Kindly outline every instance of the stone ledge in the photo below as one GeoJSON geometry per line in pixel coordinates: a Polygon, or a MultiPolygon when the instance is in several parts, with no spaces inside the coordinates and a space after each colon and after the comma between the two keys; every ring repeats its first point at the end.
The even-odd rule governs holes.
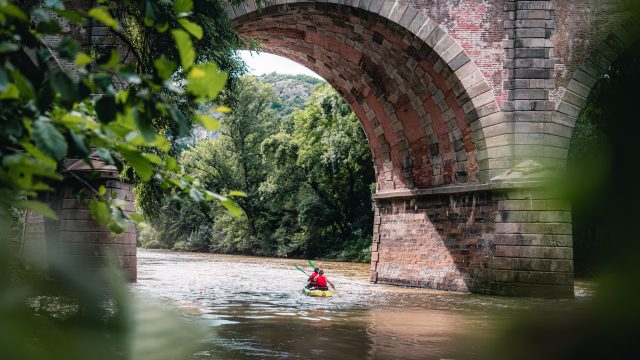
{"type": "Polygon", "coordinates": [[[496,190],[506,190],[522,188],[535,188],[544,186],[548,182],[542,181],[524,181],[520,182],[499,182],[483,184],[477,184],[455,185],[439,187],[427,189],[405,189],[391,190],[378,192],[371,197],[375,200],[379,200],[401,198],[408,198],[422,196],[465,193],[468,192],[489,191],[496,190]]]}

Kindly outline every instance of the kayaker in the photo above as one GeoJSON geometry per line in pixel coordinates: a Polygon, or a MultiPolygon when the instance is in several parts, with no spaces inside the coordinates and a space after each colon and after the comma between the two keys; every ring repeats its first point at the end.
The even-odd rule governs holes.
{"type": "Polygon", "coordinates": [[[313,272],[309,277],[307,281],[308,283],[305,287],[309,289],[317,286],[317,281],[318,273],[319,269],[315,267],[313,272]]]}
{"type": "Polygon", "coordinates": [[[330,290],[327,286],[328,283],[331,287],[331,288],[335,290],[334,284],[324,275],[324,271],[325,270],[321,269],[318,271],[318,275],[315,280],[317,284],[314,288],[314,289],[321,290],[330,290]]]}

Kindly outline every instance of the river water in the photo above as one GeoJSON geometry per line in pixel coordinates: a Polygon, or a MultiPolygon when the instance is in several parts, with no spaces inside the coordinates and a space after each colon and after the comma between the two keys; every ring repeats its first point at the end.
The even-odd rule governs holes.
{"type": "Polygon", "coordinates": [[[338,294],[331,298],[308,297],[300,293],[307,276],[294,267],[295,264],[310,272],[310,266],[303,260],[280,259],[193,253],[179,253],[138,249],[138,282],[130,287],[135,294],[146,297],[150,295],[175,305],[189,318],[208,327],[211,335],[202,340],[198,351],[193,354],[192,359],[472,359],[484,354],[488,345],[494,343],[503,332],[503,327],[523,312],[546,308],[571,307],[576,303],[588,301],[592,293],[588,284],[576,284],[576,300],[551,300],[495,297],[373,284],[368,282],[369,264],[314,261],[315,265],[326,269],[328,277],[335,284],[338,294]]]}

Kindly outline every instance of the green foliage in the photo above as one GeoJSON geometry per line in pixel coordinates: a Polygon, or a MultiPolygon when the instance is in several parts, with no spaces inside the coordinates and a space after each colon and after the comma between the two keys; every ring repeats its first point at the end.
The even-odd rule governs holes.
{"type": "Polygon", "coordinates": [[[233,189],[242,190],[247,196],[237,200],[238,206],[242,208],[243,216],[232,217],[218,205],[201,208],[190,207],[188,203],[173,202],[171,206],[163,206],[160,216],[149,217],[157,234],[155,241],[146,241],[154,246],[159,243],[168,248],[175,247],[175,241],[185,242],[187,249],[194,249],[194,238],[203,239],[206,233],[209,249],[213,252],[287,256],[327,257],[369,262],[372,218],[370,184],[374,182],[370,150],[359,123],[347,105],[331,87],[324,83],[316,87],[303,108],[284,118],[274,111],[272,104],[277,100],[270,86],[246,76],[237,82],[233,105],[234,111],[221,117],[222,129],[217,139],[202,140],[182,154],[181,161],[188,173],[206,186],[231,195],[233,189]],[[187,220],[174,211],[178,208],[193,212],[187,220]],[[181,230],[164,237],[165,232],[182,226],[181,230]]]}
{"type": "MultiPolygon", "coordinates": [[[[95,181],[98,174],[92,171],[93,161],[99,159],[118,168],[126,178],[146,184],[157,198],[164,192],[188,196],[193,207],[207,207],[206,202],[216,200],[225,208],[236,209],[230,199],[207,189],[187,173],[171,154],[172,136],[189,133],[193,119],[211,127],[211,120],[201,118],[195,102],[212,103],[229,77],[210,60],[229,56],[230,47],[215,54],[215,44],[204,33],[224,24],[217,15],[199,24],[198,6],[215,5],[202,13],[221,10],[219,2],[182,0],[176,3],[162,0],[130,1],[98,1],[100,6],[81,12],[66,9],[63,1],[0,1],[0,170],[0,319],[0,359],[175,359],[190,355],[194,345],[192,336],[204,337],[200,328],[164,311],[158,311],[146,301],[144,308],[130,298],[115,265],[91,271],[86,264],[76,264],[73,257],[51,251],[47,254],[47,273],[30,272],[30,266],[17,257],[16,245],[9,237],[19,232],[25,209],[31,209],[51,218],[57,215],[43,200],[59,188],[62,179],[82,187],[78,197],[86,203],[93,218],[116,234],[143,218],[125,211],[123,201],[106,197],[106,188],[95,181]],[[93,20],[106,24],[121,40],[134,45],[149,45],[135,63],[120,61],[123,57],[116,49],[107,49],[102,55],[80,47],[78,41],[61,33],[61,20],[82,24],[93,20]],[[65,170],[66,159],[84,161],[90,169],[82,174],[65,170]],[[44,38],[51,35],[62,38],[57,49],[50,49],[44,38]],[[129,85],[123,88],[111,81],[117,78],[129,85]],[[211,54],[199,55],[198,50],[209,50],[211,54]],[[181,70],[175,65],[180,59],[184,65],[181,70]],[[213,87],[202,87],[203,78],[213,87]],[[67,73],[66,69],[74,64],[78,67],[67,73]],[[143,10],[143,16],[137,13],[133,9],[143,10]],[[172,30],[180,33],[173,39],[172,30]]],[[[210,237],[201,230],[185,240],[183,246],[196,249],[210,237]]],[[[232,31],[227,26],[217,34],[232,31]]],[[[174,241],[175,247],[182,247],[180,241],[174,241]]]]}
{"type": "Polygon", "coordinates": [[[323,81],[317,78],[305,75],[301,75],[279,74],[275,73],[265,74],[258,77],[259,82],[271,85],[280,100],[272,104],[272,108],[278,112],[282,116],[288,116],[296,110],[303,109],[306,101],[312,92],[313,87],[323,81]]]}

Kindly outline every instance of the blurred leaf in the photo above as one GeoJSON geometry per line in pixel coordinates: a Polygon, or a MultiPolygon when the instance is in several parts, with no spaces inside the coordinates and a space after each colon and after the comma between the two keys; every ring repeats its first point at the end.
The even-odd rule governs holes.
{"type": "Polygon", "coordinates": [[[92,60],[90,56],[82,52],[80,52],[76,55],[75,60],[75,62],[77,66],[82,67],[86,65],[91,63],[92,60]]]}
{"type": "Polygon", "coordinates": [[[163,163],[163,159],[159,156],[154,154],[148,153],[144,153],[143,155],[146,159],[155,164],[159,165],[163,163]]]}
{"type": "Polygon", "coordinates": [[[106,190],[107,191],[105,186],[104,185],[100,185],[98,188],[98,191],[99,195],[103,196],[106,194],[106,190]]]}
{"type": "Polygon", "coordinates": [[[151,26],[154,24],[157,19],[156,14],[158,11],[155,4],[152,0],[146,0],[145,3],[145,17],[144,21],[147,26],[151,26]]]}
{"type": "Polygon", "coordinates": [[[48,121],[39,120],[34,123],[33,130],[33,138],[38,148],[48,155],[57,160],[61,160],[67,152],[67,143],[63,135],[48,121]]]}
{"type": "Polygon", "coordinates": [[[101,22],[109,27],[113,29],[118,29],[119,25],[117,21],[110,15],[107,8],[103,7],[96,7],[89,10],[88,13],[89,16],[101,22]]]}
{"type": "Polygon", "coordinates": [[[84,140],[84,137],[71,130],[69,130],[69,134],[72,140],[78,151],[80,151],[82,156],[85,156],[89,154],[89,149],[86,144],[84,140]]]}
{"type": "Polygon", "coordinates": [[[183,136],[187,135],[190,130],[190,127],[186,118],[180,109],[174,106],[169,107],[169,112],[172,118],[178,127],[178,135],[183,136]]]}
{"type": "Polygon", "coordinates": [[[64,58],[70,60],[74,60],[76,56],[80,51],[80,45],[77,41],[70,37],[65,36],[58,46],[59,55],[64,58]]]}
{"type": "Polygon", "coordinates": [[[63,100],[68,103],[72,103],[76,101],[79,97],[79,93],[77,84],[72,80],[69,76],[62,72],[57,72],[52,75],[51,80],[51,86],[54,91],[60,94],[63,100]]]}
{"type": "Polygon", "coordinates": [[[61,29],[57,21],[40,21],[37,25],[37,32],[41,34],[47,34],[51,35],[59,33],[61,29]]]}
{"type": "Polygon", "coordinates": [[[108,95],[103,95],[97,101],[95,105],[95,110],[100,121],[101,122],[107,124],[115,120],[116,119],[117,109],[115,99],[115,97],[108,95]]]}
{"type": "Polygon", "coordinates": [[[96,153],[102,161],[104,161],[106,164],[113,165],[115,164],[113,157],[112,157],[110,152],[107,148],[99,147],[96,149],[96,153]]]}
{"type": "Polygon", "coordinates": [[[130,216],[131,219],[137,223],[143,222],[145,220],[143,216],[141,214],[135,213],[131,213],[130,216]]]}
{"type": "Polygon", "coordinates": [[[28,15],[21,9],[17,6],[12,4],[8,4],[4,3],[0,8],[0,11],[5,14],[11,17],[16,18],[26,23],[29,19],[28,15]]]}
{"type": "Polygon", "coordinates": [[[231,113],[232,111],[232,109],[227,106],[217,106],[214,111],[220,113],[231,113]]]}
{"type": "Polygon", "coordinates": [[[245,192],[239,191],[232,191],[228,193],[227,196],[232,197],[234,196],[239,197],[247,197],[247,194],[245,192]]]}
{"type": "Polygon", "coordinates": [[[203,193],[195,188],[191,188],[189,192],[190,197],[194,200],[198,202],[200,202],[204,201],[204,197],[203,193]]]}
{"type": "Polygon", "coordinates": [[[15,84],[11,83],[7,84],[4,91],[0,92],[0,100],[5,99],[19,99],[20,97],[20,92],[18,88],[15,84]]]}
{"type": "Polygon", "coordinates": [[[35,94],[33,86],[29,80],[18,71],[12,71],[11,74],[15,84],[18,88],[22,96],[25,97],[31,98],[35,97],[35,94]]]}
{"type": "Polygon", "coordinates": [[[176,68],[176,64],[170,61],[163,57],[154,60],[154,67],[156,68],[158,75],[161,79],[165,80],[169,79],[174,72],[176,68]]]}
{"type": "Polygon", "coordinates": [[[141,114],[137,108],[129,108],[126,116],[132,116],[135,123],[140,133],[146,142],[150,143],[153,142],[157,135],[154,127],[151,121],[145,114],[141,114]]]}
{"type": "Polygon", "coordinates": [[[112,232],[117,233],[122,233],[125,229],[129,227],[130,225],[129,221],[123,212],[120,208],[112,208],[111,216],[111,220],[109,226],[112,232]]]}
{"type": "Polygon", "coordinates": [[[90,213],[93,219],[101,226],[107,225],[111,218],[111,212],[109,208],[105,203],[98,200],[92,199],[89,203],[89,207],[90,213]]]}
{"type": "Polygon", "coordinates": [[[140,77],[136,72],[127,70],[121,70],[117,72],[119,79],[126,82],[130,84],[140,84],[142,81],[140,77]]]}
{"type": "Polygon", "coordinates": [[[187,86],[187,90],[197,97],[200,97],[208,99],[215,99],[221,90],[223,89],[227,79],[227,72],[219,72],[216,64],[212,63],[206,63],[195,66],[189,73],[187,79],[188,81],[187,86]]]}
{"type": "Polygon", "coordinates": [[[189,69],[193,64],[195,60],[195,52],[191,38],[189,34],[182,30],[172,30],[172,34],[174,38],[180,57],[182,66],[185,71],[189,69]]]}
{"type": "Polygon", "coordinates": [[[125,159],[129,165],[131,165],[143,181],[149,181],[153,173],[153,167],[149,160],[142,156],[142,153],[136,150],[129,150],[121,146],[118,149],[125,159]]]}
{"type": "Polygon", "coordinates": [[[56,10],[65,10],[65,7],[62,0],[44,0],[44,4],[49,8],[56,10]]]}
{"type": "Polygon", "coordinates": [[[242,216],[244,212],[243,211],[234,201],[230,199],[228,199],[221,201],[221,202],[226,209],[234,216],[238,218],[242,216]]]}
{"type": "Polygon", "coordinates": [[[201,114],[195,114],[194,116],[197,122],[198,122],[208,130],[211,131],[215,131],[219,130],[220,126],[220,122],[212,117],[207,115],[201,114]]]}
{"type": "Polygon", "coordinates": [[[46,155],[26,140],[24,140],[19,143],[29,154],[33,156],[37,159],[42,162],[43,165],[50,168],[55,169],[56,165],[56,161],[50,157],[46,155]]]}
{"type": "Polygon", "coordinates": [[[178,21],[182,26],[185,30],[186,30],[192,35],[199,40],[201,40],[203,36],[203,30],[201,26],[196,23],[190,21],[186,19],[179,19],[178,21]]]}
{"type": "MultiPolygon", "coordinates": [[[[120,64],[120,61],[121,53],[114,49],[111,49],[111,51],[98,59],[97,64],[102,68],[108,69],[112,69],[116,67],[120,64]]],[[[110,81],[109,82],[111,81],[111,77],[106,78],[110,81]]]]}
{"type": "Polygon", "coordinates": [[[17,203],[16,202],[16,206],[20,208],[29,209],[34,211],[46,217],[54,220],[58,220],[58,216],[48,205],[42,202],[38,201],[22,201],[17,203]]]}
{"type": "Polygon", "coordinates": [[[170,156],[167,156],[165,160],[165,169],[168,171],[175,171],[179,170],[178,161],[177,163],[176,159],[170,156]]]}
{"type": "Polygon", "coordinates": [[[0,42],[0,54],[5,53],[14,52],[18,50],[19,50],[20,47],[16,44],[12,42],[4,41],[2,42],[0,42]]]}
{"type": "Polygon", "coordinates": [[[174,13],[179,14],[177,15],[189,13],[191,12],[193,8],[193,4],[192,0],[176,0],[174,4],[173,9],[174,13]]]}
{"type": "Polygon", "coordinates": [[[83,24],[85,19],[84,18],[81,14],[76,11],[66,10],[55,10],[56,13],[61,16],[73,23],[78,25],[82,25],[83,24]]]}

